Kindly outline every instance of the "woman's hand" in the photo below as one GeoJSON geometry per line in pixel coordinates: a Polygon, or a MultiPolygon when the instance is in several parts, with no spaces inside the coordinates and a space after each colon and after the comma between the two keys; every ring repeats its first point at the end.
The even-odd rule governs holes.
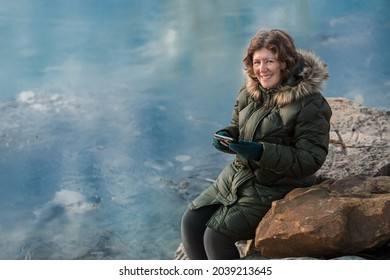
{"type": "MultiPolygon", "coordinates": [[[[226,150],[228,147],[229,146],[225,145],[215,138],[213,138],[213,146],[218,150],[224,152],[226,152],[226,150]]],[[[221,130],[215,133],[222,136],[232,137],[228,131],[226,130],[221,130]]]]}
{"type": "Polygon", "coordinates": [[[229,146],[230,150],[234,151],[235,152],[241,157],[246,160],[253,160],[258,161],[261,159],[263,152],[263,144],[255,142],[245,141],[246,140],[241,140],[237,143],[230,143],[229,146]]]}

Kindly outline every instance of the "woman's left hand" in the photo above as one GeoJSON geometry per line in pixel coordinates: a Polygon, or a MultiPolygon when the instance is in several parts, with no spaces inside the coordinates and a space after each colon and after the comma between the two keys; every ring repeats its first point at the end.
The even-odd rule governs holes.
{"type": "Polygon", "coordinates": [[[237,143],[230,143],[229,146],[230,149],[246,160],[254,160],[258,161],[261,159],[263,152],[263,144],[261,143],[254,142],[242,140],[241,140],[237,143]]]}

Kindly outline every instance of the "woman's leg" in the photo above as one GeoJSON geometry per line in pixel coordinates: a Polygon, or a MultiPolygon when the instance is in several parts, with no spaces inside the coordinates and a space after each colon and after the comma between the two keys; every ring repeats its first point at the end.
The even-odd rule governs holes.
{"type": "Polygon", "coordinates": [[[221,205],[212,205],[210,206],[206,206],[195,210],[187,209],[182,218],[181,228],[182,240],[185,251],[188,258],[192,260],[203,260],[208,258],[205,251],[204,246],[203,240],[207,222],[210,218],[221,205]]]}
{"type": "Polygon", "coordinates": [[[204,242],[206,254],[209,260],[224,260],[239,259],[240,255],[238,250],[235,244],[236,240],[233,239],[210,228],[206,228],[204,236],[204,242]]]}

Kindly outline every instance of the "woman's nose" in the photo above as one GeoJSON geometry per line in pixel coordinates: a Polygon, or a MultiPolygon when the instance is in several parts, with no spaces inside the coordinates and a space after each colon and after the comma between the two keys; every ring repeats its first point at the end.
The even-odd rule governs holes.
{"type": "Polygon", "coordinates": [[[267,68],[266,69],[266,64],[264,63],[260,63],[259,67],[259,71],[262,72],[264,72],[267,68]]]}

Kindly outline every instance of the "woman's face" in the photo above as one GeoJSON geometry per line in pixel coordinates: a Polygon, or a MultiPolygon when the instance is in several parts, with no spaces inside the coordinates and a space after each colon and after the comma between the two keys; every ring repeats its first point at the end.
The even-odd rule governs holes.
{"type": "Polygon", "coordinates": [[[253,71],[260,83],[263,88],[268,89],[275,88],[280,84],[282,76],[282,72],[284,65],[279,61],[274,53],[266,48],[261,48],[263,49],[256,50],[253,55],[253,71]]]}

